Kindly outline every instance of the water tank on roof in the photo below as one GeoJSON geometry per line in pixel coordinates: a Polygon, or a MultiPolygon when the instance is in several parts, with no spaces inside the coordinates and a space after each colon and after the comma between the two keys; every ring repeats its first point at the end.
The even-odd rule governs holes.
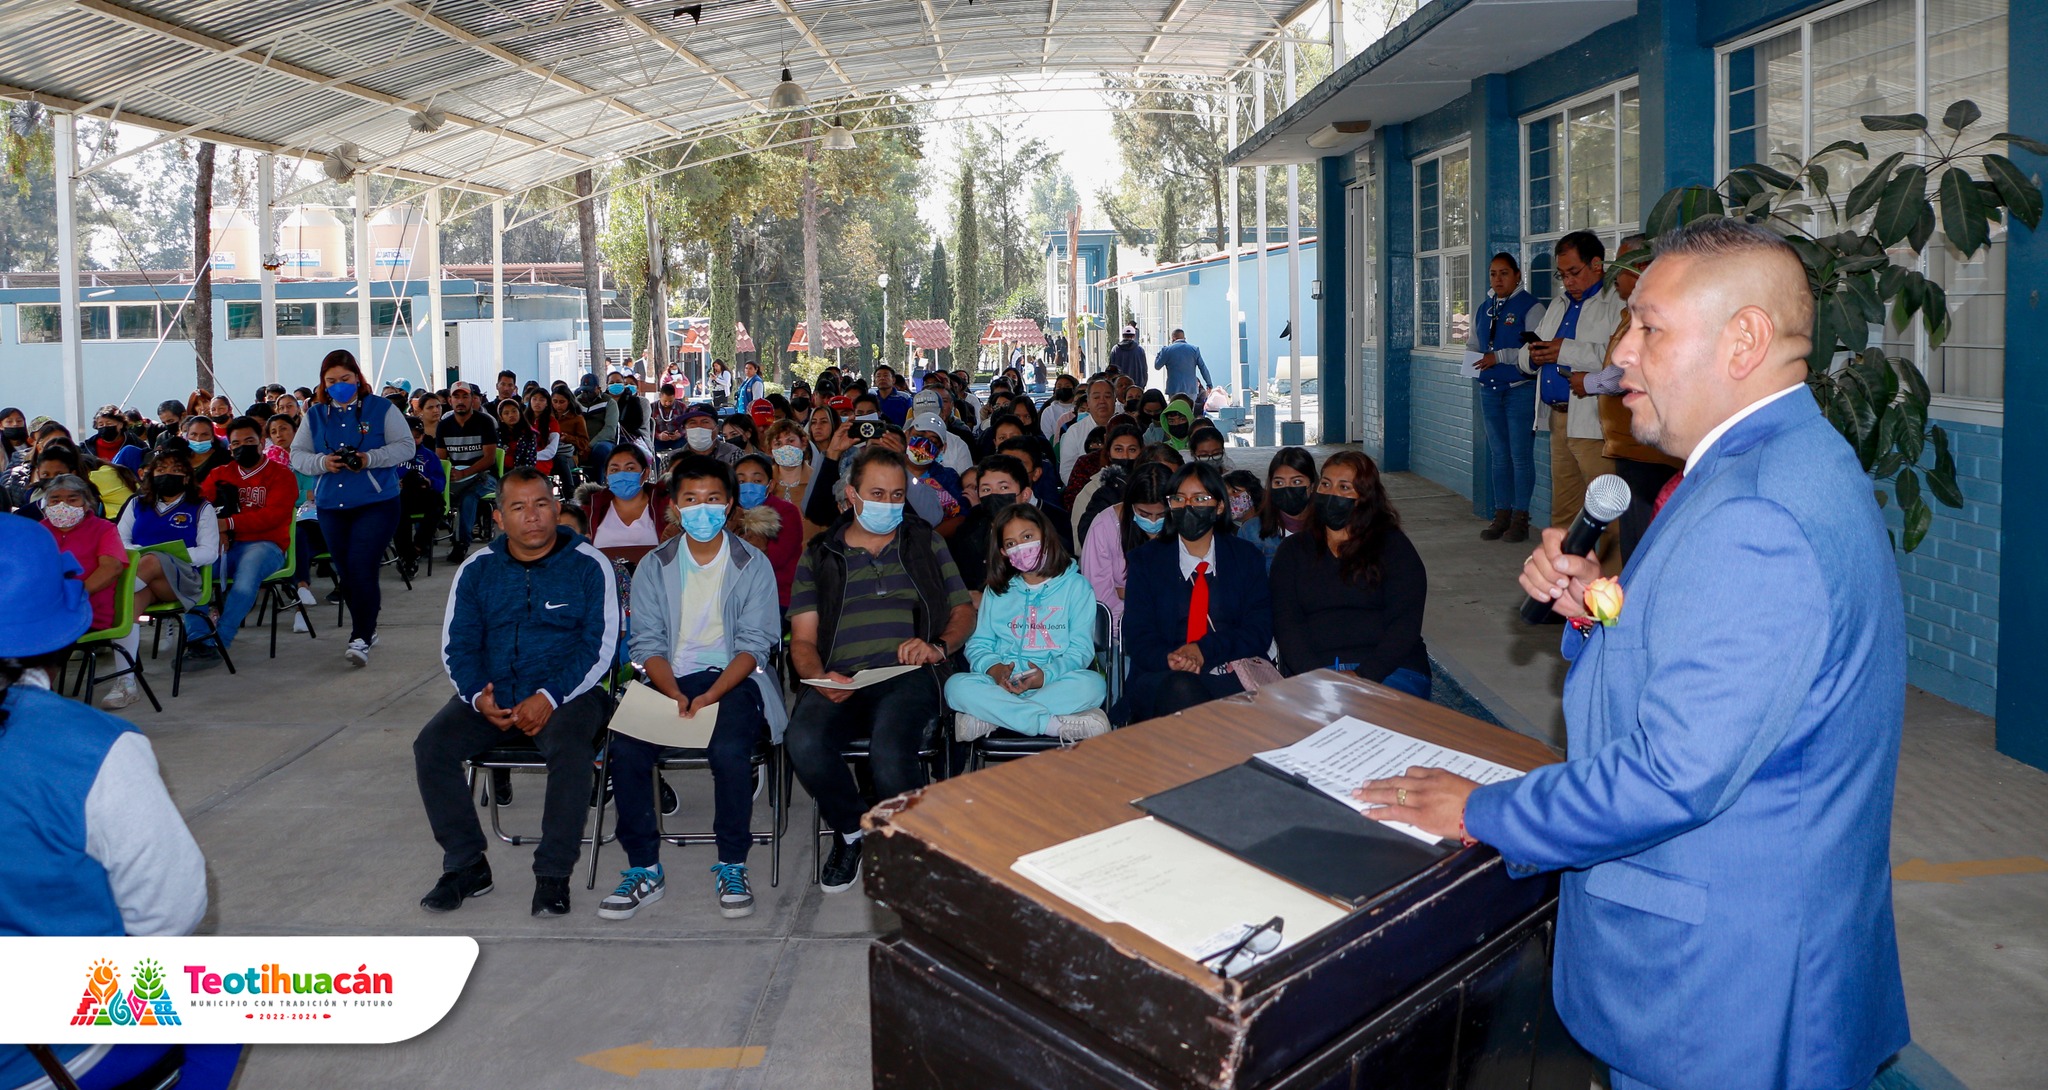
{"type": "Polygon", "coordinates": [[[233,277],[241,279],[256,279],[260,277],[261,247],[254,218],[234,207],[216,207],[211,210],[210,265],[215,277],[233,277]]]}
{"type": "Polygon", "coordinates": [[[425,225],[423,216],[417,207],[406,204],[395,204],[374,215],[369,224],[371,261],[367,278],[374,281],[405,280],[424,276],[428,266],[423,242],[425,225]]]}
{"type": "Polygon", "coordinates": [[[315,206],[300,206],[292,209],[280,226],[279,254],[281,259],[280,276],[308,279],[339,279],[347,276],[347,229],[343,221],[327,208],[315,206]]]}

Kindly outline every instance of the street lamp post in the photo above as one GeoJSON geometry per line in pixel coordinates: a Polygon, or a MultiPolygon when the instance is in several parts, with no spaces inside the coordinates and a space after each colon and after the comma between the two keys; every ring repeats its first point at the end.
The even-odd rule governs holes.
{"type": "Polygon", "coordinates": [[[883,303],[880,354],[880,362],[888,363],[887,354],[890,343],[890,335],[888,299],[888,290],[890,279],[888,272],[884,272],[878,275],[878,285],[882,291],[883,303]]]}

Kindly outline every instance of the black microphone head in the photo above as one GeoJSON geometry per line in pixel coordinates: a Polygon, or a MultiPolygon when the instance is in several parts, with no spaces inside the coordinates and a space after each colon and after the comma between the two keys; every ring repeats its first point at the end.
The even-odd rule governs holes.
{"type": "Polygon", "coordinates": [[[1610,523],[1618,519],[1627,511],[1633,496],[1627,483],[1616,474],[1605,474],[1596,478],[1587,486],[1583,510],[1588,517],[1602,523],[1610,523]]]}

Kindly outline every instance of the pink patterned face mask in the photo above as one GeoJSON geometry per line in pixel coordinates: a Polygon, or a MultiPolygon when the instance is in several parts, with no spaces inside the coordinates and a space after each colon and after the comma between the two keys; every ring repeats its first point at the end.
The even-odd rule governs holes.
{"type": "Polygon", "coordinates": [[[1021,542],[1006,549],[1005,554],[1011,564],[1019,573],[1027,574],[1037,572],[1042,560],[1042,542],[1034,540],[1021,542]]]}
{"type": "Polygon", "coordinates": [[[1229,509],[1231,517],[1235,520],[1241,521],[1252,511],[1253,505],[1252,499],[1248,494],[1240,493],[1232,493],[1229,502],[1229,509]]]}

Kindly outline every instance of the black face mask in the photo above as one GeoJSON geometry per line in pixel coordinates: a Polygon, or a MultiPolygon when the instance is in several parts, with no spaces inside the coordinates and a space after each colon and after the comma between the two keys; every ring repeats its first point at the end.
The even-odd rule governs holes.
{"type": "Polygon", "coordinates": [[[1218,521],[1221,513],[1216,507],[1183,506],[1169,510],[1169,520],[1178,535],[1184,540],[1192,541],[1210,532],[1218,521]]]}
{"type": "Polygon", "coordinates": [[[1315,498],[1319,518],[1326,527],[1340,529],[1348,527],[1357,503],[1356,498],[1320,492],[1315,498]]]}
{"type": "Polygon", "coordinates": [[[25,442],[27,438],[27,427],[11,427],[0,429],[0,433],[8,442],[17,444],[25,442]]]}
{"type": "Polygon", "coordinates": [[[1136,466],[1138,459],[1132,456],[1131,458],[1113,458],[1107,459],[1108,465],[1129,473],[1136,466]]]}
{"type": "Polygon", "coordinates": [[[119,426],[115,425],[106,425],[98,428],[97,434],[100,439],[104,441],[111,441],[117,438],[120,434],[121,430],[119,426]]]}
{"type": "Polygon", "coordinates": [[[1060,387],[1056,389],[1054,396],[1056,400],[1062,403],[1067,403],[1073,401],[1076,393],[1075,389],[1071,387],[1060,387]]]}
{"type": "Polygon", "coordinates": [[[1177,418],[1175,422],[1168,422],[1163,426],[1166,434],[1174,438],[1184,438],[1190,433],[1191,425],[1187,420],[1177,418]]]}
{"type": "Polygon", "coordinates": [[[152,483],[155,493],[159,498],[168,499],[183,496],[187,486],[187,477],[180,475],[158,475],[152,478],[152,483]]]}
{"type": "Polygon", "coordinates": [[[1304,485],[1273,488],[1270,493],[1277,508],[1284,513],[1291,516],[1299,516],[1307,507],[1310,501],[1310,489],[1304,485]]]}
{"type": "Polygon", "coordinates": [[[1009,507],[1018,501],[1017,495],[1000,493],[983,496],[980,501],[980,506],[988,511],[991,516],[998,516],[1009,507]]]}
{"type": "Polygon", "coordinates": [[[262,460],[263,456],[260,446],[252,446],[247,445],[234,447],[232,451],[232,456],[235,462],[244,469],[255,468],[262,460]]]}

